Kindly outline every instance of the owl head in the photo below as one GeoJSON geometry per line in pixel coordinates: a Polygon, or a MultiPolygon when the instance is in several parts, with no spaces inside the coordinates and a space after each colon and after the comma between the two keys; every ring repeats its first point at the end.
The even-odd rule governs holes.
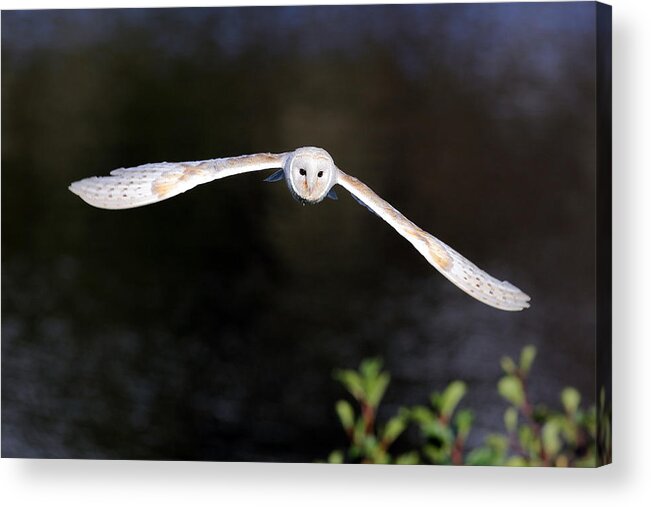
{"type": "Polygon", "coordinates": [[[303,204],[316,204],[323,200],[336,182],[336,168],[332,157],[324,149],[313,147],[304,147],[296,150],[287,160],[284,167],[285,179],[293,197],[303,204]]]}

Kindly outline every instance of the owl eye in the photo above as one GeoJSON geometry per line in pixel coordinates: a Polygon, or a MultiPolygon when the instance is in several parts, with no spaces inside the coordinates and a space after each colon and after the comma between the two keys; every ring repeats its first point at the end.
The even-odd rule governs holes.
{"type": "Polygon", "coordinates": [[[323,176],[323,171],[319,171],[317,175],[319,178],[323,176]]]}
{"type": "Polygon", "coordinates": [[[300,168],[299,170],[299,174],[304,176],[305,174],[306,176],[306,172],[304,168],[300,168]]]}

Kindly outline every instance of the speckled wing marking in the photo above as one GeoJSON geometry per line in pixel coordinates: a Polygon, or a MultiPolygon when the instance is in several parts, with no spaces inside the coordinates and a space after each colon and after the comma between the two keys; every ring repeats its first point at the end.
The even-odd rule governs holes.
{"type": "Polygon", "coordinates": [[[362,182],[338,169],[337,174],[337,182],[393,227],[400,234],[408,240],[436,269],[453,283],[469,295],[486,304],[502,310],[513,311],[518,311],[528,307],[530,298],[516,287],[506,281],[500,281],[486,273],[453,249],[435,237],[425,231],[410,221],[362,182]]]}
{"type": "Polygon", "coordinates": [[[147,164],[130,168],[114,169],[109,176],[87,178],[70,184],[69,189],[89,204],[103,209],[121,209],[138,207],[157,202],[177,195],[204,183],[229,176],[242,173],[282,167],[287,154],[260,153],[259,154],[192,162],[170,163],[166,162],[147,164]]]}

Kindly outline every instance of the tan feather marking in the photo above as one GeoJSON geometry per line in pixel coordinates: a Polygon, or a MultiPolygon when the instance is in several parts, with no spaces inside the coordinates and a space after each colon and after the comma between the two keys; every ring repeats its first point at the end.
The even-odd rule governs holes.
{"type": "Polygon", "coordinates": [[[178,181],[186,181],[192,178],[196,177],[205,176],[207,173],[207,171],[197,167],[188,166],[184,168],[183,173],[180,177],[178,181]]]}
{"type": "Polygon", "coordinates": [[[451,268],[453,260],[450,256],[437,242],[432,239],[430,235],[418,227],[418,229],[406,230],[407,234],[416,240],[425,243],[432,258],[441,268],[447,271],[451,268]]]}
{"type": "Polygon", "coordinates": [[[181,179],[185,175],[181,173],[164,174],[152,183],[152,192],[158,197],[162,199],[172,192],[181,179]]]}
{"type": "Polygon", "coordinates": [[[176,172],[162,175],[152,184],[152,192],[160,198],[164,198],[174,191],[179,183],[184,182],[207,175],[207,171],[198,167],[190,166],[185,166],[181,173],[176,172]]]}
{"type": "Polygon", "coordinates": [[[276,163],[281,159],[281,155],[277,154],[265,153],[259,153],[261,154],[247,155],[236,157],[229,158],[224,160],[224,167],[230,167],[237,166],[241,165],[243,160],[253,163],[259,164],[268,163],[276,163]]]}

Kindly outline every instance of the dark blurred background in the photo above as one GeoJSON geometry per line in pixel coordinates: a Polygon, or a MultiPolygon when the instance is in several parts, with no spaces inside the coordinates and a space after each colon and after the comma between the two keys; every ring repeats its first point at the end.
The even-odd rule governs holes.
{"type": "Polygon", "coordinates": [[[595,323],[595,5],[587,3],[34,11],[2,12],[2,456],[41,457],[293,461],[322,459],[346,441],[332,406],[345,392],[331,377],[334,368],[355,367],[363,357],[382,356],[393,377],[379,416],[386,419],[401,404],[421,403],[453,379],[464,379],[470,387],[463,404],[477,412],[471,442],[501,428],[504,403],[496,393],[500,357],[533,343],[539,350],[530,387],[535,399],[558,407],[558,391],[568,384],[581,390],[585,404],[594,403],[595,323]],[[118,212],[93,209],[66,190],[70,181],[148,162],[197,160],[265,151],[279,152],[313,144],[328,149],[341,169],[362,179],[407,216],[495,276],[513,282],[532,296],[532,308],[520,313],[501,312],[473,300],[445,280],[403,238],[340,190],[340,200],[304,208],[294,201],[283,184],[263,185],[260,172],[225,179],[156,205],[118,212]]]}

